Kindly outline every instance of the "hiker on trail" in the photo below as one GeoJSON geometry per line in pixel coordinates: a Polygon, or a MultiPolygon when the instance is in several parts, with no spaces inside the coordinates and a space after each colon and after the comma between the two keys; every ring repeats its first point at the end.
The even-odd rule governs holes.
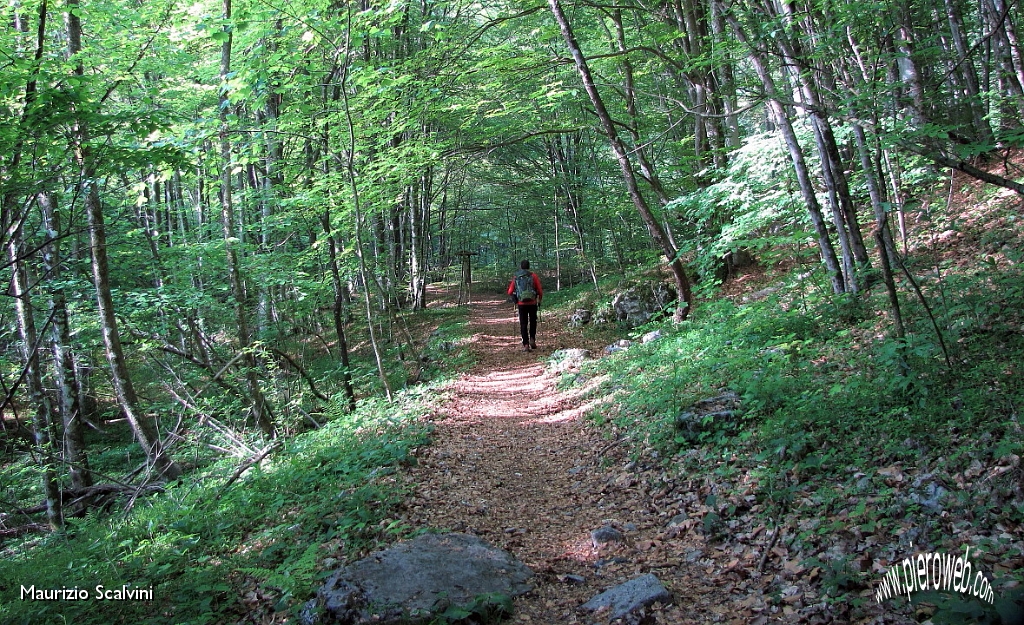
{"type": "Polygon", "coordinates": [[[515,273],[506,292],[517,305],[522,341],[522,349],[526,351],[537,348],[536,341],[536,335],[538,319],[538,311],[543,295],[542,287],[538,276],[529,270],[530,264],[528,260],[523,260],[520,264],[521,269],[515,273]]]}

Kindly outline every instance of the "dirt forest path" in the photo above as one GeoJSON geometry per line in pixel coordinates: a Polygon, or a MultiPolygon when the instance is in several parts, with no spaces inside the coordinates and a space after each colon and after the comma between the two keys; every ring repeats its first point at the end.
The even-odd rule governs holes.
{"type": "Polygon", "coordinates": [[[514,622],[547,623],[591,623],[594,617],[578,613],[578,606],[600,592],[643,573],[655,573],[675,598],[674,605],[658,608],[646,623],[722,622],[737,613],[705,584],[693,585],[701,546],[670,537],[681,532],[668,526],[683,507],[683,495],[636,477],[642,469],[629,461],[615,443],[606,440],[584,419],[590,407],[575,393],[556,390],[556,377],[545,369],[547,358],[555,349],[580,346],[559,321],[541,318],[537,350],[521,352],[513,309],[501,300],[474,302],[470,317],[471,344],[478,364],[454,383],[451,394],[436,414],[434,444],[420,452],[420,462],[407,474],[415,492],[407,503],[406,520],[413,525],[472,533],[514,554],[535,572],[535,591],[517,600],[514,622]],[[590,532],[609,525],[620,531],[624,540],[595,546],[590,532]]]}

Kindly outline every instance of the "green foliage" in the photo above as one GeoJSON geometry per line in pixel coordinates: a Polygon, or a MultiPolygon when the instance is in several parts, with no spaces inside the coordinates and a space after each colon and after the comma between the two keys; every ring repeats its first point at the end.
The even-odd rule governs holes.
{"type": "Polygon", "coordinates": [[[513,609],[513,602],[510,596],[499,593],[486,593],[477,596],[468,604],[464,606],[450,606],[430,621],[430,625],[485,625],[497,623],[512,615],[513,609]]]}
{"type": "MultiPolygon", "coordinates": [[[[726,299],[701,304],[685,324],[660,327],[666,337],[599,361],[590,375],[609,374],[604,391],[615,395],[617,403],[601,411],[599,422],[642,449],[653,449],[688,478],[729,479],[718,471],[738,471],[754,482],[765,514],[773,518],[807,506],[801,513],[822,521],[841,511],[835,525],[818,521],[809,532],[795,534],[798,545],[813,545],[856,522],[862,532],[876,534],[913,516],[913,524],[937,529],[930,521],[935,512],[885,484],[866,478],[887,465],[916,467],[951,476],[979,460],[990,463],[1020,454],[1019,425],[1013,416],[1024,395],[1019,376],[1009,376],[1024,355],[1024,341],[1018,331],[1024,302],[1019,267],[988,269],[984,280],[946,277],[945,298],[934,283],[928,297],[944,303],[939,309],[956,368],[948,368],[925,311],[911,299],[904,304],[910,330],[905,340],[887,338],[870,311],[886,306],[881,288],[858,297],[832,296],[799,279],[784,278],[778,295],[739,306],[726,299]],[[729,392],[739,395],[741,410],[724,422],[705,416],[696,436],[678,429],[677,416],[699,401],[729,392]],[[864,497],[873,498],[875,508],[864,508],[864,497]],[[854,492],[862,505],[850,506],[854,492]]],[[[854,600],[868,579],[858,564],[832,555],[803,563],[820,569],[822,592],[836,601],[854,600]]],[[[948,505],[973,519],[1021,519],[1012,495],[1006,489],[1007,505],[996,505],[991,496],[963,493],[960,503],[948,505]]],[[[704,518],[705,532],[714,533],[722,522],[722,510],[712,509],[704,518]]]]}
{"type": "Polygon", "coordinates": [[[747,137],[742,147],[731,154],[728,169],[711,175],[716,182],[673,200],[665,210],[677,211],[687,224],[687,235],[682,252],[696,252],[695,269],[701,277],[713,277],[720,258],[731,251],[749,249],[769,261],[780,246],[788,247],[810,240],[809,221],[791,172],[791,163],[776,135],[766,133],[747,137]]]}
{"type": "Polygon", "coordinates": [[[426,364],[425,380],[441,380],[460,371],[468,369],[474,362],[473,356],[468,344],[467,324],[468,310],[464,308],[442,310],[428,314],[423,318],[436,318],[444,321],[431,333],[422,357],[426,364]]]}
{"type": "Polygon", "coordinates": [[[125,516],[90,515],[69,521],[68,533],[51,535],[38,545],[9,549],[0,565],[0,589],[6,597],[17,597],[22,585],[41,588],[86,587],[91,595],[96,584],[118,589],[122,584],[153,590],[153,601],[97,602],[57,602],[5,601],[0,608],[0,622],[37,624],[138,622],[161,623],[215,623],[229,621],[242,612],[288,612],[307,599],[323,579],[325,557],[345,558],[360,554],[409,531],[392,514],[403,493],[393,474],[397,466],[416,461],[410,450],[428,443],[428,430],[417,423],[431,405],[410,395],[391,405],[367,400],[351,415],[338,407],[327,412],[337,416],[322,428],[287,440],[281,450],[250,470],[225,492],[222,485],[236,463],[224,460],[208,468],[203,475],[169,486],[166,492],[141,501],[125,516]]]}
{"type": "Polygon", "coordinates": [[[930,620],[937,625],[946,625],[987,624],[996,625],[1019,622],[1024,612],[1024,593],[1012,590],[997,597],[994,603],[990,604],[977,598],[947,592],[929,591],[914,593],[911,600],[915,606],[931,616],[930,620]]]}

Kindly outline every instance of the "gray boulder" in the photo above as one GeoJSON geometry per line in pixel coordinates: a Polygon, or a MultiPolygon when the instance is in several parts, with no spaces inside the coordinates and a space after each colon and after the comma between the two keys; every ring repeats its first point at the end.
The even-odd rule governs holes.
{"type": "Polygon", "coordinates": [[[514,597],[529,591],[532,571],[510,554],[468,534],[451,533],[447,534],[426,534],[371,555],[335,572],[319,590],[316,599],[307,604],[301,620],[308,625],[393,625],[425,622],[452,606],[476,605],[481,596],[514,597]]]}
{"type": "Polygon", "coordinates": [[[589,309],[577,309],[568,317],[568,325],[571,327],[580,327],[591,322],[593,318],[593,314],[589,309]]]}
{"type": "Polygon", "coordinates": [[[739,429],[741,413],[740,408],[740,399],[735,393],[727,392],[721,395],[697,401],[677,416],[675,420],[675,424],[678,434],[691,443],[698,442],[702,433],[717,432],[734,433],[739,429]]]}
{"type": "Polygon", "coordinates": [[[613,620],[628,617],[643,608],[648,607],[656,602],[667,603],[671,601],[671,595],[654,574],[649,573],[633,579],[610,589],[594,597],[580,607],[590,612],[607,611],[603,616],[613,620]]]}
{"type": "Polygon", "coordinates": [[[585,360],[591,356],[591,351],[579,348],[557,350],[552,353],[549,360],[549,368],[555,373],[560,373],[571,370],[578,370],[585,360]]]}
{"type": "Polygon", "coordinates": [[[611,543],[620,543],[624,541],[624,535],[616,529],[609,525],[606,525],[591,532],[591,539],[593,547],[597,549],[606,544],[611,543]]]}
{"type": "Polygon", "coordinates": [[[631,287],[615,295],[612,301],[612,306],[617,320],[630,327],[637,327],[651,320],[654,315],[676,300],[676,291],[670,286],[662,282],[648,281],[631,287]]]}
{"type": "Polygon", "coordinates": [[[626,350],[632,345],[632,341],[625,339],[621,339],[614,344],[609,345],[604,348],[604,352],[607,354],[611,354],[626,350]]]}
{"type": "Polygon", "coordinates": [[[654,330],[643,335],[640,340],[641,344],[646,344],[658,340],[663,337],[663,332],[660,330],[654,330]]]}

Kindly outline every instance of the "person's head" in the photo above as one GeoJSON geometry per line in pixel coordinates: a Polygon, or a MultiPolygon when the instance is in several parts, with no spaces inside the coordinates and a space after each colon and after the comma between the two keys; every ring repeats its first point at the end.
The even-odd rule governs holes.
{"type": "Polygon", "coordinates": [[[530,268],[530,261],[523,259],[520,264],[521,269],[525,270],[529,270],[530,268]]]}

